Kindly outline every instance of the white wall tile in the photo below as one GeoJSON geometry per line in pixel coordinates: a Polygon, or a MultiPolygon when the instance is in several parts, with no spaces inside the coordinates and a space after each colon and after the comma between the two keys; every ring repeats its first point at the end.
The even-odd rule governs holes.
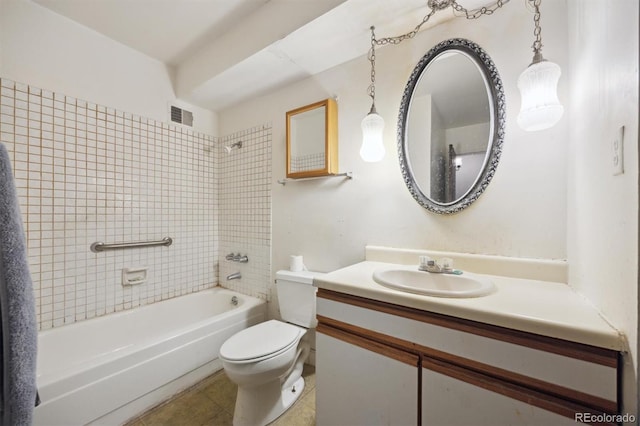
{"type": "Polygon", "coordinates": [[[245,130],[223,137],[216,151],[220,157],[218,183],[219,209],[220,269],[219,276],[221,285],[239,292],[268,300],[271,274],[271,166],[272,124],[268,123],[245,130]],[[225,260],[225,256],[230,253],[240,253],[249,257],[249,262],[245,264],[225,260]],[[227,153],[224,148],[242,140],[242,147],[227,153]],[[238,280],[226,281],[227,275],[240,271],[243,277],[238,280]]]}
{"type": "Polygon", "coordinates": [[[40,329],[46,329],[154,302],[207,288],[217,284],[217,238],[215,141],[214,137],[136,116],[103,106],[0,78],[1,95],[0,140],[8,148],[15,176],[27,238],[40,329]],[[175,240],[171,247],[144,248],[94,254],[88,250],[93,241],[118,242],[160,239],[169,235],[175,240]],[[136,288],[123,288],[120,283],[122,267],[148,266],[150,280],[136,288]]]}

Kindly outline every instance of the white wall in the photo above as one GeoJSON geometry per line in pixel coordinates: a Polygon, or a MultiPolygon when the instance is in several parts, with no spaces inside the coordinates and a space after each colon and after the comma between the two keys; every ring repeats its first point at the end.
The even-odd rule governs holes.
{"type": "MultiPolygon", "coordinates": [[[[0,15],[0,77],[50,90],[159,121],[168,121],[168,102],[175,100],[171,71],[162,63],[106,37],[28,0],[0,0],[2,8],[0,15]]],[[[194,130],[212,135],[217,135],[217,115],[212,112],[177,100],[178,106],[194,111],[194,130]]]]}
{"type": "MultiPolygon", "coordinates": [[[[436,143],[431,143],[432,135],[432,98],[430,94],[425,94],[420,96],[415,96],[412,100],[412,114],[420,119],[410,120],[411,124],[407,128],[407,136],[408,140],[407,149],[410,158],[417,159],[432,159],[431,150],[435,148],[436,143]]],[[[431,167],[416,167],[411,170],[413,170],[415,180],[426,193],[430,193],[431,181],[431,167]]]]}
{"type": "Polygon", "coordinates": [[[271,193],[270,189],[271,173],[271,146],[272,142],[271,125],[266,123],[222,137],[217,149],[218,159],[215,165],[218,200],[216,210],[219,221],[217,239],[219,243],[218,276],[220,285],[244,294],[269,300],[270,292],[271,272],[271,193]],[[226,260],[226,256],[231,253],[245,255],[249,258],[247,264],[226,260]],[[227,153],[224,147],[242,141],[242,147],[227,153]],[[241,279],[227,280],[226,277],[237,272],[241,273],[241,279]]]}
{"type": "MultiPolygon", "coordinates": [[[[228,134],[256,123],[273,121],[273,271],[287,267],[289,254],[303,254],[307,267],[314,270],[329,271],[363,260],[365,244],[434,249],[521,257],[566,259],[566,160],[567,120],[563,119],[553,130],[529,134],[517,128],[516,120],[520,99],[516,84],[517,75],[532,61],[533,14],[519,2],[511,2],[494,15],[474,21],[458,19],[429,30],[397,46],[381,48],[377,52],[377,109],[386,121],[385,135],[386,157],[383,162],[370,164],[361,161],[358,154],[361,139],[360,122],[371,106],[366,93],[370,69],[365,56],[269,95],[242,104],[219,113],[221,134],[228,134]],[[428,212],[414,201],[403,183],[397,159],[395,134],[398,110],[405,84],[415,64],[436,43],[455,36],[468,38],[479,44],[493,59],[501,75],[506,92],[507,114],[506,138],[500,165],[490,186],[477,202],[465,211],[452,216],[439,216],[428,212]],[[276,180],[285,176],[285,114],[287,110],[332,96],[338,97],[339,123],[340,171],[353,171],[355,179],[348,181],[337,178],[277,185],[276,180]]],[[[542,17],[545,34],[545,54],[566,68],[566,6],[564,2],[549,2],[542,17]]],[[[560,84],[560,97],[566,102],[568,81],[564,78],[560,84]]]]}
{"type": "Polygon", "coordinates": [[[446,135],[447,145],[453,144],[457,154],[465,154],[485,151],[488,143],[488,137],[491,128],[490,126],[490,122],[487,122],[446,129],[446,135]],[[464,144],[460,143],[464,140],[464,144]]]}
{"type": "Polygon", "coordinates": [[[638,25],[639,6],[637,0],[623,0],[612,2],[593,0],[569,0],[569,36],[570,66],[567,77],[571,82],[571,97],[567,107],[570,121],[569,144],[568,242],[569,276],[571,285],[587,296],[615,326],[625,333],[628,339],[630,352],[625,358],[624,390],[625,400],[624,411],[637,412],[638,302],[638,25]],[[624,175],[612,175],[612,143],[618,128],[625,125],[624,144],[624,175]]]}

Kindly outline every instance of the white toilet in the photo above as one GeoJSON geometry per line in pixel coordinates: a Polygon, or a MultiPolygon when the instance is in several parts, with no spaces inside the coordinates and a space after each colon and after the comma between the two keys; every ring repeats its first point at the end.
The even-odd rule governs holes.
{"type": "Polygon", "coordinates": [[[301,340],[308,328],[313,328],[317,325],[316,314],[316,294],[317,288],[313,286],[313,278],[322,274],[308,271],[277,271],[276,276],[276,283],[281,316],[284,321],[270,320],[242,330],[225,341],[221,347],[219,356],[225,371],[229,378],[239,386],[233,421],[234,426],[249,425],[254,426],[265,425],[273,421],[286,411],[300,396],[304,388],[304,380],[301,376],[304,362],[308,358],[310,347],[308,342],[301,340]]]}

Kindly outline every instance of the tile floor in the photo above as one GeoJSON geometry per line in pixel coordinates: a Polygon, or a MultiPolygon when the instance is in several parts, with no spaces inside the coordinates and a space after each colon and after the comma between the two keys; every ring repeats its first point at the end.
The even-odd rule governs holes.
{"type": "MultiPolygon", "coordinates": [[[[231,426],[237,390],[236,385],[229,380],[222,369],[192,387],[178,394],[168,401],[144,413],[140,416],[128,422],[125,426],[231,426]]],[[[299,399],[286,413],[271,424],[273,426],[315,426],[315,368],[306,364],[302,375],[305,379],[305,388],[299,399]]]]}

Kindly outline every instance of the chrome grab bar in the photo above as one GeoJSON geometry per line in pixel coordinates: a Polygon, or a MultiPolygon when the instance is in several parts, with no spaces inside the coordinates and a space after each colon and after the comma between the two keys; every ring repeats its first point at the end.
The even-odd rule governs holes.
{"type": "Polygon", "coordinates": [[[95,242],[90,246],[90,250],[95,253],[101,252],[107,250],[112,250],[128,248],[132,248],[154,246],[170,246],[173,241],[171,237],[166,237],[161,240],[157,241],[145,241],[135,242],[121,243],[107,244],[103,242],[95,242]]]}

